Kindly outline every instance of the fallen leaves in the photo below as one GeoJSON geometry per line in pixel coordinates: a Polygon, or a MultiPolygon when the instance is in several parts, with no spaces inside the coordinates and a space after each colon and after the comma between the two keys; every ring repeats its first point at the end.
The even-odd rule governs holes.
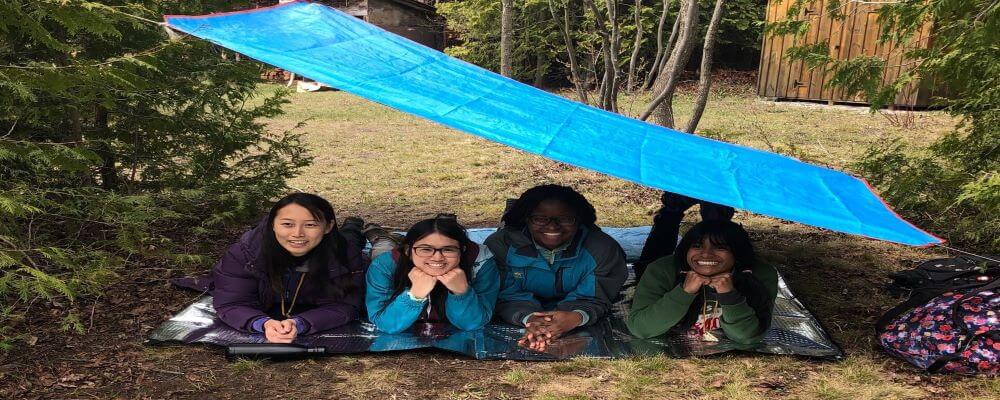
{"type": "Polygon", "coordinates": [[[711,387],[716,389],[720,389],[725,386],[725,384],[729,382],[728,378],[724,376],[719,376],[714,379],[710,384],[711,387]]]}

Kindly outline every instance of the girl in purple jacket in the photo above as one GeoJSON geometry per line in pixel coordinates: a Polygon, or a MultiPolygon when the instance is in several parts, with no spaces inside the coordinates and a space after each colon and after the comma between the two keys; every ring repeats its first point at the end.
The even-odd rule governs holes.
{"type": "Polygon", "coordinates": [[[363,294],[363,263],[360,248],[344,239],[338,231],[334,211],[329,202],[314,194],[294,193],[279,200],[271,209],[266,219],[253,229],[243,234],[239,242],[230,246],[224,256],[213,268],[213,304],[218,316],[228,325],[238,330],[264,334],[268,342],[290,343],[299,335],[316,333],[343,325],[358,318],[363,294]]]}

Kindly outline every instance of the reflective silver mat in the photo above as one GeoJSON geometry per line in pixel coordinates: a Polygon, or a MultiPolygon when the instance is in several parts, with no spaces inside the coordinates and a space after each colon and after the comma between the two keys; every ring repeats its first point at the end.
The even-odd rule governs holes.
{"type": "MultiPolygon", "coordinates": [[[[844,354],[817,321],[788,288],[783,277],[779,276],[779,292],[776,300],[772,323],[761,344],[751,347],[741,346],[722,337],[719,342],[704,342],[680,335],[666,335],[649,339],[639,339],[630,335],[624,322],[634,289],[634,280],[630,276],[611,316],[593,326],[572,331],[541,353],[519,347],[516,342],[523,334],[522,328],[496,323],[475,331],[459,331],[447,324],[417,324],[401,334],[389,334],[377,331],[371,323],[357,322],[320,334],[298,337],[295,343],[310,347],[325,347],[328,354],[394,351],[429,348],[435,348],[463,354],[477,359],[556,360],[577,357],[612,358],[661,354],[672,357],[704,356],[735,350],[775,354],[797,355],[828,359],[840,359],[844,354]]],[[[210,296],[203,296],[151,332],[147,344],[154,345],[174,343],[202,343],[223,346],[244,343],[263,343],[264,335],[239,332],[229,327],[216,317],[210,296]]],[[[622,243],[630,260],[638,256],[650,227],[603,229],[622,243]]],[[[480,243],[494,229],[472,229],[469,235],[480,243]]]]}

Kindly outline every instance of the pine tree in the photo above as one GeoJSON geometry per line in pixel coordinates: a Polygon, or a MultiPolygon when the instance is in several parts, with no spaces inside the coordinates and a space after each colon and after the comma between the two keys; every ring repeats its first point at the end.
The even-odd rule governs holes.
{"type": "MultiPolygon", "coordinates": [[[[278,115],[285,100],[282,92],[256,98],[261,65],[240,60],[201,40],[169,41],[162,27],[153,22],[164,14],[195,14],[250,6],[248,2],[226,1],[167,2],[151,0],[93,1],[63,0],[0,0],[0,300],[0,343],[21,305],[39,297],[60,304],[100,292],[126,264],[136,267],[140,259],[161,258],[173,263],[206,262],[197,256],[173,254],[169,237],[206,233],[259,211],[261,204],[285,190],[285,180],[310,161],[295,133],[269,133],[258,120],[278,115]]],[[[70,306],[66,309],[68,327],[78,329],[70,306]]]]}

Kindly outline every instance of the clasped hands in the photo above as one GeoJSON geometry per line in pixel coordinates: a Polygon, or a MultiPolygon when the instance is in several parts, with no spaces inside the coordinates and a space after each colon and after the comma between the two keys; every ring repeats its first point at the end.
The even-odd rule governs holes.
{"type": "Polygon", "coordinates": [[[518,340],[518,345],[537,351],[542,352],[557,339],[566,333],[580,325],[583,317],[578,312],[572,311],[545,311],[532,313],[525,324],[525,334],[522,338],[518,340]]]}
{"type": "Polygon", "coordinates": [[[277,320],[273,319],[268,319],[263,325],[265,337],[268,342],[275,343],[291,343],[297,335],[297,326],[294,319],[277,320]]]}
{"type": "Polygon", "coordinates": [[[460,268],[454,268],[444,274],[436,276],[430,275],[415,267],[411,269],[408,275],[411,282],[410,293],[417,298],[426,298],[431,292],[439,281],[452,293],[458,295],[464,294],[468,289],[468,280],[464,271],[460,268]]]}
{"type": "Polygon", "coordinates": [[[709,276],[702,275],[692,270],[686,272],[682,288],[686,292],[690,294],[695,294],[704,286],[712,287],[718,294],[731,292],[734,288],[732,278],[732,273],[727,272],[709,276]]]}

